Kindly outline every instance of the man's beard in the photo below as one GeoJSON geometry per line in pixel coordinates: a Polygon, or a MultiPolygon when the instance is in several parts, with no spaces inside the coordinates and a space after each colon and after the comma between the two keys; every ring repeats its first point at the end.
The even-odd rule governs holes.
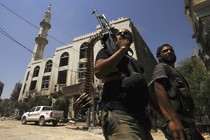
{"type": "Polygon", "coordinates": [[[168,64],[171,64],[176,62],[176,56],[175,55],[171,57],[167,57],[167,56],[161,58],[161,61],[168,64]]]}

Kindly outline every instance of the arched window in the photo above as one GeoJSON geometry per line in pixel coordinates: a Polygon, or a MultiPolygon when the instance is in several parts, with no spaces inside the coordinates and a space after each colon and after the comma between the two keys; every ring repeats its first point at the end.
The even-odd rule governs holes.
{"type": "Polygon", "coordinates": [[[48,60],[45,67],[45,72],[44,70],[45,74],[47,72],[51,72],[52,68],[52,60],[48,60]]]}
{"type": "Polygon", "coordinates": [[[38,77],[40,68],[39,66],[36,66],[33,73],[33,77],[38,77]]]}
{"type": "Polygon", "coordinates": [[[60,67],[68,65],[68,63],[69,53],[65,52],[61,55],[60,62],[60,66],[59,64],[60,67]]]}
{"type": "Polygon", "coordinates": [[[88,46],[87,43],[88,42],[85,42],[81,45],[80,50],[80,58],[78,59],[82,59],[87,57],[86,51],[87,52],[86,50],[88,46]]]}

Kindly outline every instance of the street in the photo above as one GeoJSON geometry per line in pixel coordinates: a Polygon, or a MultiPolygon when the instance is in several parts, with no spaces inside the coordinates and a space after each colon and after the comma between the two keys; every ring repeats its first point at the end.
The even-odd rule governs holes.
{"type": "MultiPolygon", "coordinates": [[[[3,140],[104,140],[100,127],[93,127],[95,128],[90,127],[87,131],[85,124],[79,124],[75,125],[71,124],[63,124],[59,123],[58,125],[54,127],[51,123],[47,124],[44,126],[35,125],[34,123],[27,123],[26,125],[22,125],[20,121],[16,120],[1,119],[0,122],[0,139],[3,140]]],[[[166,140],[161,132],[155,132],[157,133],[152,133],[154,140],[166,140]]],[[[206,140],[210,140],[210,138],[206,138],[206,140]]]]}
{"type": "Polygon", "coordinates": [[[86,130],[74,129],[77,127],[64,124],[59,124],[55,127],[50,123],[45,126],[40,126],[33,123],[27,123],[26,125],[22,125],[20,121],[14,120],[0,120],[0,139],[3,140],[103,140],[103,137],[99,128],[95,128],[94,130],[86,130]]]}

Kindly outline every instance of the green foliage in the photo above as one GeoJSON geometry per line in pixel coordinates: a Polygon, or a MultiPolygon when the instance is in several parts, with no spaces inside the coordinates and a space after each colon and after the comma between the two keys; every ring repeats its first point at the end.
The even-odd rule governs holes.
{"type": "Polygon", "coordinates": [[[8,117],[10,114],[9,113],[9,109],[10,103],[9,99],[3,99],[5,100],[0,100],[0,116],[8,117]]]}
{"type": "Polygon", "coordinates": [[[207,115],[210,117],[210,87],[210,72],[207,71],[200,59],[196,57],[191,57],[193,58],[187,58],[179,63],[177,70],[184,76],[188,83],[191,91],[195,100],[196,106],[196,111],[197,117],[201,118],[198,120],[201,120],[202,116],[207,115]]]}
{"type": "Polygon", "coordinates": [[[68,117],[68,113],[69,101],[65,96],[60,96],[62,97],[59,97],[53,105],[53,108],[57,110],[61,110],[64,111],[64,118],[67,118],[68,117]]]}
{"type": "Polygon", "coordinates": [[[44,105],[49,106],[47,105],[51,105],[50,102],[50,101],[47,96],[36,96],[30,100],[29,103],[31,108],[35,106],[44,105]]]}
{"type": "Polygon", "coordinates": [[[27,102],[17,102],[16,104],[16,108],[20,109],[19,110],[19,116],[22,116],[22,114],[30,109],[29,103],[27,102]]]}
{"type": "Polygon", "coordinates": [[[15,102],[19,100],[18,99],[20,92],[22,84],[20,83],[16,83],[16,85],[11,94],[10,99],[11,102],[15,102]]]}

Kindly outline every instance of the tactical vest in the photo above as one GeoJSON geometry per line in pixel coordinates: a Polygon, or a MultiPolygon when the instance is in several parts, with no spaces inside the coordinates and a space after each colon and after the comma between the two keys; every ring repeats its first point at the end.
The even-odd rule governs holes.
{"type": "Polygon", "coordinates": [[[178,73],[175,69],[168,65],[165,65],[167,75],[171,85],[169,89],[167,89],[167,93],[169,96],[169,98],[176,111],[179,113],[177,114],[181,114],[185,116],[192,117],[190,118],[194,117],[195,109],[194,100],[191,93],[188,85],[186,81],[182,75],[178,73]]]}

